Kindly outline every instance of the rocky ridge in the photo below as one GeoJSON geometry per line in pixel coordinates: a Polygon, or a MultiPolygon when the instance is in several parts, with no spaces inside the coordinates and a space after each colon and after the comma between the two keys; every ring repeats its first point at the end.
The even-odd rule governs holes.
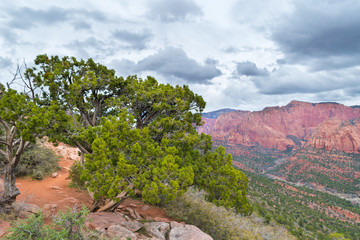
{"type": "Polygon", "coordinates": [[[296,101],[292,101],[285,106],[279,107],[268,107],[260,111],[248,112],[250,111],[235,111],[221,114],[216,120],[204,118],[205,124],[197,130],[201,133],[203,132],[211,135],[213,139],[224,141],[231,144],[239,144],[250,147],[258,144],[265,148],[283,151],[289,149],[301,147],[308,141],[315,147],[325,147],[329,149],[333,148],[342,151],[359,153],[358,145],[359,129],[357,124],[352,125],[341,121],[350,121],[360,116],[360,109],[348,107],[344,105],[335,103],[312,103],[296,101]],[[334,122],[323,123],[330,119],[338,119],[334,122]],[[330,134],[323,134],[329,130],[333,132],[330,134]],[[319,142],[320,135],[323,140],[319,142]],[[337,123],[339,127],[334,127],[337,123]],[[316,136],[312,136],[316,131],[316,136]],[[342,127],[345,123],[346,128],[342,127]],[[343,137],[336,137],[338,135],[343,137]]]}

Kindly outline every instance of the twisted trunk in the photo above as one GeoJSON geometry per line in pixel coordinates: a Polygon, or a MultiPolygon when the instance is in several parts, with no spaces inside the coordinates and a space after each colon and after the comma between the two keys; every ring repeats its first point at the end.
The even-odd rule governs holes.
{"type": "Polygon", "coordinates": [[[0,213],[9,213],[12,207],[11,206],[14,201],[15,203],[16,197],[21,193],[18,189],[15,184],[15,167],[12,165],[8,164],[4,166],[4,189],[1,193],[0,198],[0,213]]]}

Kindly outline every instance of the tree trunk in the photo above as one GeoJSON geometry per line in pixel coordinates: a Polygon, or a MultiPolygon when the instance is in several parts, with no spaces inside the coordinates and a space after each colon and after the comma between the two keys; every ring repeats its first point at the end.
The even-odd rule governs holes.
{"type": "Polygon", "coordinates": [[[18,189],[15,184],[15,167],[10,164],[6,164],[4,168],[4,189],[1,193],[0,198],[0,212],[3,213],[9,213],[12,207],[12,203],[15,202],[16,198],[20,193],[18,189]]]}

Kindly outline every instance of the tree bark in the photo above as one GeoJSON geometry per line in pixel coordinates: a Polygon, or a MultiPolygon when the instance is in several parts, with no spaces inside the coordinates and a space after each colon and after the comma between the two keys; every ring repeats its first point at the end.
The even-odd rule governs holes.
{"type": "Polygon", "coordinates": [[[4,189],[1,193],[0,198],[0,212],[3,213],[9,213],[12,207],[12,203],[15,202],[16,198],[20,193],[20,192],[16,186],[15,181],[15,167],[7,163],[4,167],[4,189]]]}

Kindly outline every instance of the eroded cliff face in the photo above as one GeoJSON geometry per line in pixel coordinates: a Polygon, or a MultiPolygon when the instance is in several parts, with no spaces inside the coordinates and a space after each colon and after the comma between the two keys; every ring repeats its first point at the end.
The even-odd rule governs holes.
{"type": "Polygon", "coordinates": [[[240,144],[247,146],[253,146],[257,143],[266,148],[275,149],[282,151],[290,148],[299,147],[299,142],[303,143],[308,140],[308,144],[312,144],[317,148],[333,148],[347,152],[359,152],[359,126],[357,119],[355,124],[348,121],[347,127],[336,128],[335,125],[339,124],[343,126],[340,122],[353,119],[360,116],[360,109],[348,107],[341,104],[333,103],[320,103],[316,104],[297,101],[293,101],[282,107],[270,107],[266,108],[261,111],[250,112],[246,111],[237,111],[221,114],[215,121],[204,119],[206,123],[203,127],[199,128],[199,132],[203,132],[211,135],[215,139],[229,143],[240,144]],[[332,121],[323,123],[330,119],[337,119],[332,121]],[[316,136],[312,134],[316,132],[316,136]]]}
{"type": "Polygon", "coordinates": [[[356,118],[352,120],[341,120],[336,118],[332,118],[322,122],[319,126],[314,132],[306,145],[316,148],[323,148],[329,151],[333,149],[339,150],[343,151],[347,153],[360,153],[360,119],[356,118]]]}

